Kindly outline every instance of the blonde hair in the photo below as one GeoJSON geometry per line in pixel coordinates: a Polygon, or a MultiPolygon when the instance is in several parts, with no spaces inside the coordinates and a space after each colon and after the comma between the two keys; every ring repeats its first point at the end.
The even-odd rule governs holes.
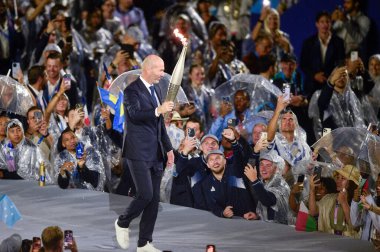
{"type": "Polygon", "coordinates": [[[264,21],[264,29],[266,33],[271,34],[272,34],[272,32],[269,28],[268,25],[269,21],[269,17],[272,15],[273,15],[277,16],[278,20],[278,26],[275,31],[275,34],[281,34],[282,36],[283,32],[280,29],[280,16],[277,10],[273,8],[271,8],[270,12],[264,21]]]}
{"type": "Polygon", "coordinates": [[[47,227],[42,231],[41,238],[45,250],[58,250],[60,243],[59,243],[63,238],[63,232],[60,227],[56,226],[51,226],[47,227]]]}

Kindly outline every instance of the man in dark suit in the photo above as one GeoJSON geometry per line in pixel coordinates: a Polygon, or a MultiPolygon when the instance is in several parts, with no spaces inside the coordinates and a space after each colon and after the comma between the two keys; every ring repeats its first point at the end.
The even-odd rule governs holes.
{"type": "MultiPolygon", "coordinates": [[[[46,101],[50,102],[54,94],[58,92],[63,81],[63,76],[61,76],[61,72],[63,69],[63,59],[61,54],[57,52],[53,52],[48,55],[46,62],[47,84],[44,89],[43,95],[46,101]]],[[[71,108],[74,106],[80,101],[77,92],[77,83],[71,79],[70,85],[67,86],[71,87],[64,92],[68,96],[71,108]]],[[[65,83],[62,84],[65,85],[65,83]]]]}
{"type": "Polygon", "coordinates": [[[322,11],[316,15],[316,25],[318,33],[305,40],[302,47],[300,63],[300,67],[305,75],[305,93],[308,94],[309,99],[315,91],[322,88],[326,82],[328,77],[336,66],[342,61],[344,60],[345,56],[344,43],[342,39],[331,33],[331,18],[329,12],[322,11]]]}
{"type": "Polygon", "coordinates": [[[164,125],[163,115],[168,112],[172,111],[174,103],[169,101],[161,103],[162,94],[160,89],[157,84],[164,74],[164,63],[162,59],[155,55],[150,55],[142,62],[142,72],[139,78],[128,86],[124,92],[124,104],[126,111],[126,124],[127,132],[124,143],[123,150],[123,157],[129,167],[137,192],[136,198],[131,203],[124,213],[115,222],[116,235],[118,243],[123,249],[127,249],[129,245],[129,226],[132,220],[142,214],[140,222],[140,230],[137,251],[159,251],[149,242],[152,242],[152,235],[158,211],[160,183],[163,172],[163,164],[167,155],[168,165],[174,163],[174,156],[172,147],[164,125]]]}

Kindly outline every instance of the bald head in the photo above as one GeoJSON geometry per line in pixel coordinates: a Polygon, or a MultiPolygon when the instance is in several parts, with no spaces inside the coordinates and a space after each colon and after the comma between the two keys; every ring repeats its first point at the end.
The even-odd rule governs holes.
{"type": "Polygon", "coordinates": [[[141,77],[149,83],[151,84],[158,83],[160,79],[164,76],[164,63],[162,59],[159,56],[155,55],[148,55],[144,60],[141,66],[142,66],[142,72],[141,77]]]}

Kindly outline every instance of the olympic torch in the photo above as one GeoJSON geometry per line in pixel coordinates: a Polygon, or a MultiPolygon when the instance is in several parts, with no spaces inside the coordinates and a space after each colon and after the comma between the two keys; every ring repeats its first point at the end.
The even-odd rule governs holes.
{"type": "Polygon", "coordinates": [[[178,29],[175,29],[173,33],[176,37],[180,39],[183,46],[180,56],[176,64],[171,77],[170,82],[168,89],[167,95],[165,101],[175,101],[179,88],[180,88],[183,76],[184,67],[187,48],[188,45],[187,40],[183,35],[178,32],[178,29]]]}

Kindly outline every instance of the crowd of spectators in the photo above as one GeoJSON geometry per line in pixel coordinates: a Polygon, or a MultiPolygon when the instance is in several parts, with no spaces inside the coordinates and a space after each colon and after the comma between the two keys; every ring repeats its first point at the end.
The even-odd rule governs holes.
{"type": "MultiPolygon", "coordinates": [[[[301,200],[309,207],[309,214],[316,218],[319,231],[373,241],[378,250],[380,246],[379,203],[377,193],[380,179],[374,181],[378,174],[365,174],[347,147],[344,153],[352,158],[340,158],[336,154],[330,166],[322,167],[322,174],[314,174],[315,166],[330,162],[324,157],[325,163],[311,145],[321,138],[325,129],[333,130],[344,127],[369,128],[368,134],[378,135],[377,127],[380,116],[380,54],[367,55],[367,42],[370,19],[362,12],[360,0],[342,0],[342,7],[331,12],[321,11],[315,17],[316,34],[304,40],[299,60],[293,52],[292,38],[280,24],[281,16],[287,5],[293,5],[295,1],[281,1],[278,10],[266,5],[262,7],[259,19],[250,30],[250,0],[153,1],[151,6],[137,5],[131,0],[52,1],[48,0],[0,0],[0,75],[10,75],[25,87],[33,101],[26,114],[13,113],[10,109],[17,97],[7,98],[6,79],[1,79],[0,124],[0,179],[22,179],[38,181],[41,162],[46,167],[46,183],[58,186],[63,189],[79,188],[117,193],[134,197],[136,192],[127,164],[121,161],[121,154],[123,134],[113,128],[114,111],[101,105],[97,87],[109,88],[111,80],[128,71],[139,69],[144,58],[150,54],[157,54],[164,59],[166,72],[171,75],[182,49],[182,43],[172,34],[175,28],[189,41],[182,84],[189,103],[176,106],[175,111],[165,117],[165,124],[175,152],[175,165],[166,168],[162,186],[161,201],[206,210],[220,217],[267,221],[291,225],[295,223],[301,200]],[[217,89],[237,75],[257,75],[266,82],[265,88],[282,90],[285,83],[290,89],[290,96],[279,95],[275,104],[260,114],[250,89],[239,89],[224,97],[215,96],[217,89]],[[14,68],[15,62],[20,63],[20,68],[14,68]]],[[[43,245],[49,247],[49,237],[53,232],[58,243],[62,241],[62,231],[56,226],[41,234],[43,245]]]]}

